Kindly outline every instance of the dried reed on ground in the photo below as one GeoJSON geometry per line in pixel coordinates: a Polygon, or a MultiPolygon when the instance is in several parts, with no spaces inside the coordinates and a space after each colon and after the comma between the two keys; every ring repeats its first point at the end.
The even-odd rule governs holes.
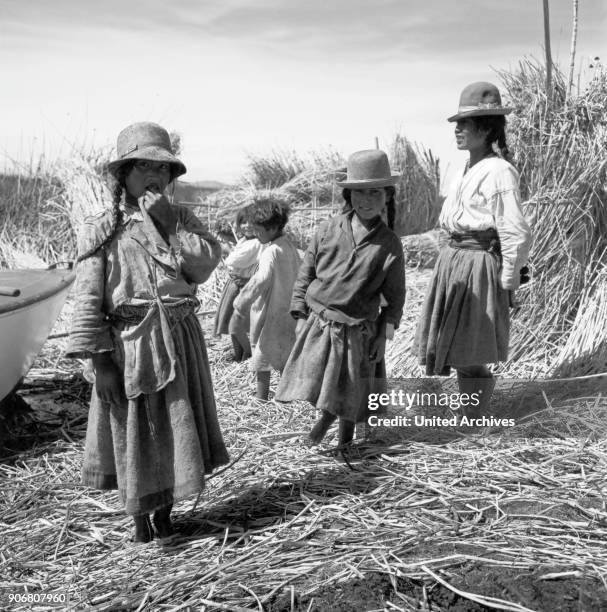
{"type": "MultiPolygon", "coordinates": [[[[139,547],[128,543],[130,525],[113,494],[85,489],[78,484],[85,419],[84,403],[57,394],[38,405],[47,425],[37,446],[13,463],[0,464],[0,518],[4,539],[0,568],[0,587],[9,592],[70,591],[72,609],[129,610],[273,610],[429,609],[438,610],[549,610],[553,591],[561,610],[578,609],[561,595],[579,595],[587,609],[598,609],[607,599],[607,591],[601,582],[607,576],[605,484],[607,404],[604,399],[582,398],[539,406],[539,413],[520,418],[516,427],[470,431],[441,427],[375,428],[369,440],[359,440],[349,464],[334,461],[326,446],[310,449],[302,441],[315,415],[305,404],[261,404],[252,399],[254,384],[246,365],[227,361],[226,343],[210,339],[209,346],[219,412],[234,464],[210,479],[202,499],[182,501],[175,510],[180,537],[139,547]]],[[[391,415],[407,413],[395,408],[391,415]]]]}

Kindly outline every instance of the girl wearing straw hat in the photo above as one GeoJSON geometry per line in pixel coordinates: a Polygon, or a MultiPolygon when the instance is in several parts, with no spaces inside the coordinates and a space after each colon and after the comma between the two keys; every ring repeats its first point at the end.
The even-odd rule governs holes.
{"type": "Polygon", "coordinates": [[[91,359],[95,375],[84,454],[83,483],[97,489],[118,489],[127,513],[134,517],[136,542],[148,542],[153,536],[152,521],[157,537],[167,537],[173,532],[170,514],[173,502],[203,489],[205,475],[228,460],[216,413],[210,370],[202,331],[196,316],[196,285],[205,281],[220,260],[220,246],[188,209],[170,204],[163,193],[170,182],[187,171],[184,164],[172,154],[169,135],[161,126],[151,123],[137,123],[120,132],[117,142],[117,158],[108,165],[114,199],[112,209],[86,221],[79,236],[76,298],[67,356],[91,359]]]}
{"type": "Polygon", "coordinates": [[[448,243],[441,249],[426,297],[416,335],[419,358],[428,375],[449,375],[451,367],[456,368],[460,393],[480,393],[480,403],[475,409],[467,408],[466,415],[479,417],[488,404],[496,382],[486,364],[507,360],[509,335],[509,308],[512,292],[519,287],[520,271],[526,263],[531,243],[531,232],[520,208],[519,175],[508,159],[505,131],[505,117],[512,109],[503,106],[498,89],[492,83],[478,82],[469,85],[462,91],[458,112],[447,120],[456,124],[455,133],[458,150],[469,151],[469,160],[458,176],[444,203],[439,220],[439,225],[449,233],[448,243]]]}
{"type": "Polygon", "coordinates": [[[367,150],[353,153],[348,160],[346,181],[338,181],[347,205],[345,212],[328,220],[319,227],[306,252],[294,289],[291,304],[291,313],[297,320],[296,341],[280,381],[276,396],[279,401],[308,400],[323,412],[311,431],[310,438],[313,443],[319,443],[332,423],[339,417],[339,445],[346,445],[352,440],[356,423],[366,419],[368,394],[377,388],[376,372],[383,359],[387,329],[397,327],[401,318],[405,297],[404,257],[400,240],[380,217],[387,206],[394,206],[394,187],[399,175],[391,173],[387,155],[381,150],[367,150]],[[380,307],[381,294],[385,298],[380,307]]]}

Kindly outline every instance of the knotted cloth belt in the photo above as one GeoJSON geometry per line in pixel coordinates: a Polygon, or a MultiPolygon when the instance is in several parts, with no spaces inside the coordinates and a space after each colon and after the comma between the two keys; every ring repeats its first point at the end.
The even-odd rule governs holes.
{"type": "Polygon", "coordinates": [[[501,249],[499,237],[496,230],[492,228],[491,229],[457,233],[451,233],[449,239],[449,245],[453,248],[471,250],[482,250],[501,255],[501,249]]]}
{"type": "MultiPolygon", "coordinates": [[[[112,313],[108,316],[108,320],[112,323],[116,323],[137,324],[143,321],[151,310],[159,307],[157,301],[155,300],[139,304],[124,304],[119,306],[116,311],[112,313]]],[[[167,316],[168,320],[172,323],[179,322],[197,310],[200,304],[196,298],[188,297],[175,302],[162,302],[162,306],[167,316]]]]}

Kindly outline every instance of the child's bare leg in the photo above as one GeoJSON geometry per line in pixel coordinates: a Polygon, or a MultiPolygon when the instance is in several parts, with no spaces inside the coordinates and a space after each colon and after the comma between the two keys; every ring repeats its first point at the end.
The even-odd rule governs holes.
{"type": "Polygon", "coordinates": [[[138,515],[134,515],[133,519],[135,527],[133,541],[139,543],[147,543],[151,541],[153,537],[153,533],[151,523],[148,514],[142,514],[138,515]]]}
{"type": "Polygon", "coordinates": [[[257,387],[256,398],[262,400],[268,400],[270,383],[270,379],[271,371],[257,371],[257,387]]]}
{"type": "Polygon", "coordinates": [[[345,420],[340,418],[339,423],[339,438],[338,442],[340,446],[348,444],[352,442],[354,434],[355,428],[355,423],[350,421],[345,420]]]}
{"type": "Polygon", "coordinates": [[[242,361],[247,359],[251,357],[251,348],[250,343],[248,337],[246,333],[232,333],[231,338],[235,360],[238,361],[242,361]]]}
{"type": "Polygon", "coordinates": [[[172,503],[155,511],[153,517],[153,523],[159,538],[165,538],[174,534],[174,530],[170,515],[172,508],[172,503]]]}
{"type": "Polygon", "coordinates": [[[235,334],[231,334],[231,338],[234,356],[235,360],[239,362],[243,360],[243,348],[235,334]]]}
{"type": "Polygon", "coordinates": [[[336,420],[337,417],[331,413],[323,409],[321,416],[316,423],[312,429],[309,434],[310,441],[314,444],[319,444],[323,439],[332,423],[336,420]]]}

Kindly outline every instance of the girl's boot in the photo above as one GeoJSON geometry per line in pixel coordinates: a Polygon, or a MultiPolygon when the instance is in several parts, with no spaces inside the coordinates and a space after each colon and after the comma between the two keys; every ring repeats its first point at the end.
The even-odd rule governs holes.
{"type": "Polygon", "coordinates": [[[339,424],[339,439],[338,443],[340,447],[348,444],[352,442],[354,434],[355,428],[355,423],[353,422],[342,419],[340,419],[339,424]]]}
{"type": "Polygon", "coordinates": [[[159,538],[165,538],[169,537],[175,533],[174,527],[171,520],[170,515],[172,508],[172,503],[155,511],[153,517],[153,523],[157,534],[159,538]]]}
{"type": "Polygon", "coordinates": [[[151,541],[153,537],[153,532],[151,523],[148,514],[133,515],[134,526],[135,524],[133,541],[139,543],[147,543],[151,541]]]}
{"type": "Polygon", "coordinates": [[[331,413],[323,409],[321,416],[312,429],[309,434],[309,438],[312,444],[319,444],[326,434],[329,428],[336,419],[337,417],[331,413]]]}

